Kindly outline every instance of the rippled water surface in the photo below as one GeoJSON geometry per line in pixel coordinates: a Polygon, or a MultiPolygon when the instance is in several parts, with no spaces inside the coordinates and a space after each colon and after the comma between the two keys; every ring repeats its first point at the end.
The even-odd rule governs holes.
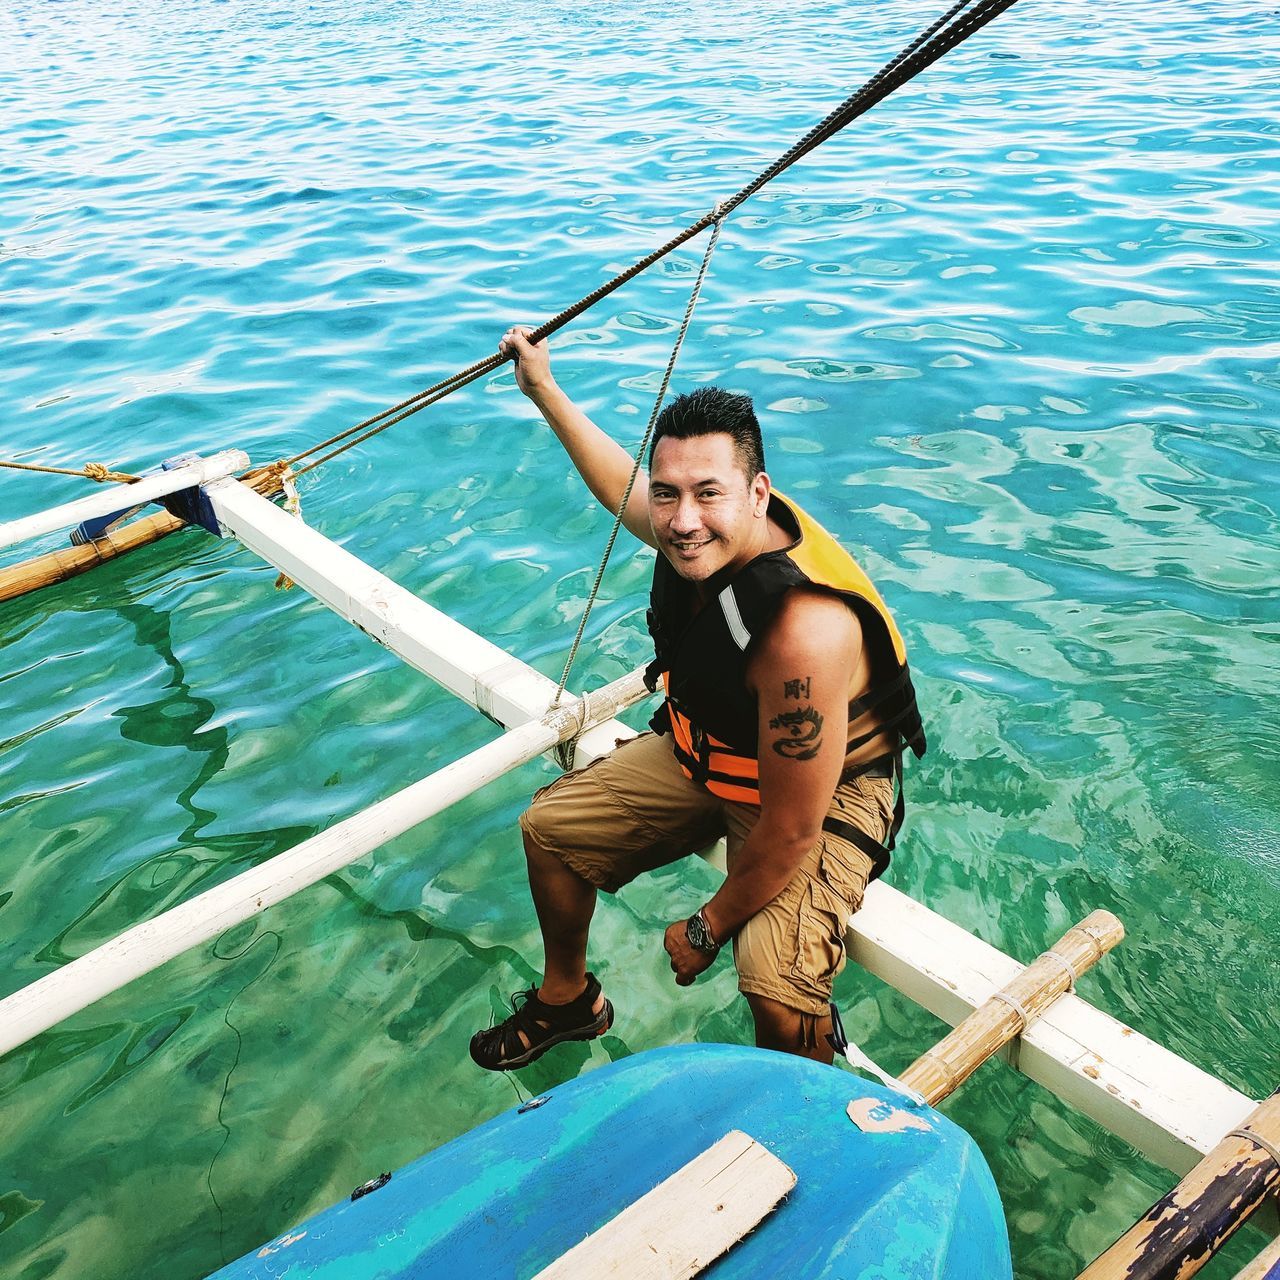
{"type": "MultiPolygon", "coordinates": [[[[910,779],[911,818],[890,880],[980,936],[1027,960],[1094,906],[1118,912],[1129,939],[1082,987],[1103,1008],[1256,1097],[1277,1084],[1280,568],[1280,126],[1275,5],[1228,0],[1068,5],[1028,0],[743,207],[729,223],[675,381],[747,390],[762,410],[773,476],[859,553],[897,611],[913,655],[933,749],[910,779]]],[[[240,446],[261,462],[297,451],[488,353],[511,320],[546,318],[743,184],[933,16],[921,3],[793,3],[444,5],[397,0],[128,0],[116,6],[17,0],[0,19],[0,457],[141,469],[181,451],[240,446]]],[[[471,1066],[465,1040],[540,961],[512,819],[552,766],[538,763],[275,909],[92,1006],[0,1061],[0,1274],[7,1277],[197,1276],[513,1103],[517,1086],[471,1066]]],[[[232,545],[190,531],[70,583],[0,607],[0,995],[487,742],[495,731],[232,545]]],[[[558,672],[608,525],[504,371],[311,473],[302,495],[309,523],[547,673],[558,672]]],[[[1169,1185],[1170,1177],[1003,1065],[991,1065],[946,1106],[979,1140],[1001,1184],[1019,1278],[1073,1274],[1169,1185]]],[[[659,932],[715,883],[700,862],[635,885],[599,910],[592,958],[621,1012],[612,1036],[556,1052],[520,1076],[529,1091],[654,1044],[750,1037],[728,964],[687,994],[670,987],[659,932]]],[[[638,439],[698,260],[693,244],[577,322],[556,344],[562,382],[622,441],[638,439]]],[[[647,558],[627,550],[612,569],[578,680],[598,684],[643,661],[647,558]]],[[[940,1024],[873,980],[849,970],[838,986],[847,1022],[875,1057],[899,1069],[940,1034],[940,1024]]],[[[80,480],[0,472],[5,519],[79,495],[80,480]]],[[[1256,1234],[1203,1274],[1232,1275],[1256,1234]]]]}

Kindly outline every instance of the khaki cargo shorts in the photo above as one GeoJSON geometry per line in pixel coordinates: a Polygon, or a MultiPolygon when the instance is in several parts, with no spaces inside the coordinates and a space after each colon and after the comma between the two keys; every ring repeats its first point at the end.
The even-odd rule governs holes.
{"type": "MultiPolygon", "coordinates": [[[[566,774],[538,792],[519,822],[526,836],[599,889],[613,893],[639,875],[698,852],[725,836],[729,868],[760,814],[756,806],[721,800],[684,776],[673,755],[670,737],[645,733],[583,769],[566,774]]],[[[770,998],[792,1009],[814,1015],[826,1014],[833,979],[846,963],[843,935],[849,918],[861,903],[872,865],[866,854],[843,838],[824,831],[784,890],[743,926],[732,944],[741,992],[770,998]]],[[[840,785],[828,812],[883,842],[893,817],[893,780],[862,776],[840,785]]]]}

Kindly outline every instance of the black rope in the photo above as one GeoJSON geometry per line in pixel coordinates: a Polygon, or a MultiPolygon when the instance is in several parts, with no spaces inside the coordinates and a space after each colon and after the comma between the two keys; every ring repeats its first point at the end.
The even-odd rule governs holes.
{"type": "MultiPolygon", "coordinates": [[[[643,258],[553,317],[529,335],[529,341],[537,344],[732,211],[767,184],[1013,5],[1017,0],[961,0],[917,36],[867,81],[743,188],[643,258]]],[[[290,458],[291,465],[344,441],[296,472],[302,475],[496,369],[508,359],[495,353],[405,400],[290,458]]]]}

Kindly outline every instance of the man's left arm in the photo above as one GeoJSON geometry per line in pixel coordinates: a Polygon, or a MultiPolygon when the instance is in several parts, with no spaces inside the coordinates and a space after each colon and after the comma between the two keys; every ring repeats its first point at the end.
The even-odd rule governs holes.
{"type": "MultiPolygon", "coordinates": [[[[861,628],[846,605],[824,594],[792,591],[748,667],[748,680],[757,698],[761,816],[739,851],[722,886],[703,908],[703,916],[715,941],[724,943],[785,888],[806,855],[817,842],[844,764],[847,738],[849,683],[861,650],[861,628]]],[[[684,920],[668,927],[666,940],[677,982],[687,986],[715,958],[688,945],[684,920]]]]}

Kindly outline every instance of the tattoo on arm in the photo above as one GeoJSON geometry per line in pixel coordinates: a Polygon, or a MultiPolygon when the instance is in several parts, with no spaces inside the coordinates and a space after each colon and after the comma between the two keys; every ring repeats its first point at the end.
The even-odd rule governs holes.
{"type": "Polygon", "coordinates": [[[773,751],[784,758],[803,761],[814,758],[820,749],[823,718],[810,704],[795,711],[783,712],[769,721],[769,728],[780,730],[781,734],[771,744],[773,751]]]}
{"type": "Polygon", "coordinates": [[[811,676],[784,681],[784,697],[800,700],[810,698],[811,676]]]}

